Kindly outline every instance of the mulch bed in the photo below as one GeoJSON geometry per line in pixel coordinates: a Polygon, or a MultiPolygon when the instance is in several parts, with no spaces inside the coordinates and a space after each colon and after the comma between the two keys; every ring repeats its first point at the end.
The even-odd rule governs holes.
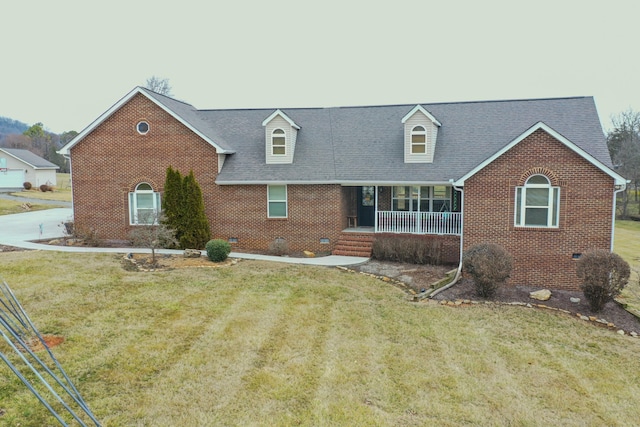
{"type": "MultiPolygon", "coordinates": [[[[537,291],[542,288],[519,286],[507,286],[499,288],[495,296],[489,299],[476,296],[475,288],[472,280],[464,278],[450,288],[435,295],[432,300],[441,301],[471,301],[505,303],[541,304],[549,307],[567,311],[576,316],[580,315],[607,321],[614,324],[616,329],[621,329],[628,333],[633,332],[640,334],[640,319],[628,311],[621,305],[614,301],[607,303],[602,311],[597,313],[592,312],[586,299],[581,291],[566,291],[550,289],[552,294],[550,299],[546,301],[540,301],[530,298],[530,292],[537,291]],[[570,301],[571,297],[581,299],[577,304],[570,301]]],[[[446,273],[457,266],[441,266],[419,265],[371,260],[363,264],[349,268],[362,273],[385,277],[401,282],[406,285],[405,290],[410,293],[418,293],[423,289],[429,289],[431,285],[444,277],[446,273]]]]}
{"type": "Polygon", "coordinates": [[[433,296],[434,300],[458,301],[462,300],[485,301],[492,301],[502,303],[520,302],[520,303],[541,304],[550,307],[568,311],[573,314],[602,319],[614,324],[616,329],[621,329],[627,332],[635,332],[640,334],[640,319],[626,310],[619,303],[612,301],[606,304],[602,311],[596,313],[591,310],[587,301],[581,291],[551,290],[551,298],[546,301],[540,301],[530,298],[529,293],[541,289],[527,286],[508,286],[500,287],[494,297],[488,299],[476,296],[474,284],[471,279],[464,278],[450,288],[433,296]],[[570,298],[579,298],[581,302],[575,303],[571,302],[570,298]]]}

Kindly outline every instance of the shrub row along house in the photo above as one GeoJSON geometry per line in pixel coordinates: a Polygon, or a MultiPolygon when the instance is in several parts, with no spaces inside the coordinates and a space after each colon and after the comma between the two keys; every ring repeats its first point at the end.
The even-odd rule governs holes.
{"type": "Polygon", "coordinates": [[[379,236],[386,233],[429,240],[441,251],[442,261],[458,263],[463,250],[481,242],[496,242],[514,255],[514,270],[509,283],[570,289],[577,289],[575,259],[588,249],[611,249],[616,192],[625,187],[625,180],[613,170],[595,105],[591,97],[331,108],[199,110],[186,103],[137,87],[117,102],[60,151],[71,159],[75,224],[78,229],[91,229],[103,239],[125,239],[139,222],[140,213],[160,208],[166,169],[171,166],[184,174],[192,170],[202,190],[212,236],[230,241],[234,250],[265,250],[275,242],[286,242],[290,250],[350,253],[344,243],[354,236],[379,236]]]}

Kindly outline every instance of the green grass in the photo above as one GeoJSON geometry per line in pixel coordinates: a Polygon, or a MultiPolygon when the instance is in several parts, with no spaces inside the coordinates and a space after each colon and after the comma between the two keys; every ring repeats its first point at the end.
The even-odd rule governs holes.
{"type": "MultiPolygon", "coordinates": [[[[0,215],[6,215],[10,214],[23,213],[27,211],[23,208],[24,202],[10,200],[0,199],[0,215]]],[[[47,204],[32,204],[29,210],[42,210],[49,209],[62,206],[51,205],[47,204]]]]}
{"type": "MultiPolygon", "coordinates": [[[[57,183],[53,192],[41,192],[38,187],[34,187],[30,190],[24,190],[17,192],[11,193],[13,196],[46,200],[70,202],[72,201],[72,195],[70,183],[70,174],[57,173],[56,178],[57,183]]],[[[54,207],[52,205],[48,208],[54,207]]]]}
{"type": "Polygon", "coordinates": [[[632,271],[630,282],[624,290],[618,300],[626,305],[628,310],[640,317],[640,240],[640,222],[636,221],[626,221],[616,220],[614,243],[614,251],[624,258],[630,264],[632,271]]]}
{"type": "MultiPolygon", "coordinates": [[[[635,403],[640,392],[640,340],[622,336],[566,315],[518,307],[482,305],[466,308],[410,303],[400,290],[381,281],[335,269],[244,261],[233,267],[220,269],[191,269],[146,273],[124,271],[115,255],[18,252],[0,253],[0,271],[42,333],[65,335],[67,341],[53,350],[103,426],[301,425],[306,426],[374,425],[379,426],[509,426],[514,425],[627,426],[640,419],[640,406],[635,403]]],[[[0,426],[40,426],[57,424],[5,367],[0,365],[0,426]]]]}

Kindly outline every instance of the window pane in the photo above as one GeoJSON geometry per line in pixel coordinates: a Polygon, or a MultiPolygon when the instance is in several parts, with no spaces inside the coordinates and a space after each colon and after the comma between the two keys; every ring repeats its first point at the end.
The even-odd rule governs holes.
{"type": "Polygon", "coordinates": [[[280,146],[284,146],[285,144],[285,138],[281,137],[275,137],[272,139],[272,143],[275,147],[276,145],[280,146]]]}
{"type": "Polygon", "coordinates": [[[450,209],[450,204],[448,200],[434,200],[433,203],[433,211],[436,212],[448,212],[452,209],[450,209]]]}
{"type": "Polygon", "coordinates": [[[284,130],[280,129],[275,129],[273,132],[274,135],[281,135],[285,133],[284,130]]]}
{"type": "Polygon", "coordinates": [[[527,208],[525,211],[525,225],[530,226],[547,226],[548,208],[527,208]]]}
{"type": "Polygon", "coordinates": [[[426,152],[426,146],[423,144],[417,145],[415,144],[411,146],[411,152],[414,154],[422,154],[426,152]]]}
{"type": "Polygon", "coordinates": [[[137,216],[137,223],[140,224],[152,224],[156,221],[155,214],[155,210],[153,209],[138,209],[137,216]]]}
{"type": "Polygon", "coordinates": [[[548,206],[549,200],[549,189],[543,188],[526,188],[526,206],[548,206]]]}
{"type": "Polygon", "coordinates": [[[273,154],[276,155],[285,155],[286,153],[285,147],[278,146],[274,146],[273,149],[273,154]]]}
{"type": "Polygon", "coordinates": [[[424,134],[413,134],[412,137],[412,143],[425,143],[426,139],[426,135],[424,134]]]}
{"type": "Polygon", "coordinates": [[[527,185],[534,184],[539,184],[550,185],[549,181],[545,176],[541,175],[534,175],[528,179],[526,183],[527,185]]]}
{"type": "Polygon", "coordinates": [[[282,185],[271,185],[269,186],[268,187],[268,195],[269,201],[286,201],[286,186],[282,185]]]}
{"type": "Polygon", "coordinates": [[[394,200],[393,201],[393,207],[392,207],[394,211],[408,211],[409,209],[409,204],[407,199],[396,199],[394,200]]]}
{"type": "Polygon", "coordinates": [[[450,192],[451,188],[446,186],[434,186],[433,189],[433,195],[434,199],[450,199],[450,192]]]}
{"type": "Polygon", "coordinates": [[[269,202],[269,217],[286,217],[286,203],[284,202],[269,202]]]}
{"type": "Polygon", "coordinates": [[[147,183],[141,183],[136,187],[136,191],[152,191],[152,187],[147,183]]]}
{"type": "Polygon", "coordinates": [[[137,200],[137,206],[139,209],[142,208],[153,208],[154,206],[154,195],[153,193],[150,193],[146,194],[136,194],[137,200]]]}

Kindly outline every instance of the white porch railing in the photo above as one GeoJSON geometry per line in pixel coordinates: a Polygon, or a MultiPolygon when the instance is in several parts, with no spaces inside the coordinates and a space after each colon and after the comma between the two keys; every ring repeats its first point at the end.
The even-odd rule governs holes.
{"type": "Polygon", "coordinates": [[[461,213],[443,212],[412,212],[390,211],[378,211],[377,214],[376,232],[395,233],[430,234],[436,234],[459,235],[461,231],[461,213]]]}

